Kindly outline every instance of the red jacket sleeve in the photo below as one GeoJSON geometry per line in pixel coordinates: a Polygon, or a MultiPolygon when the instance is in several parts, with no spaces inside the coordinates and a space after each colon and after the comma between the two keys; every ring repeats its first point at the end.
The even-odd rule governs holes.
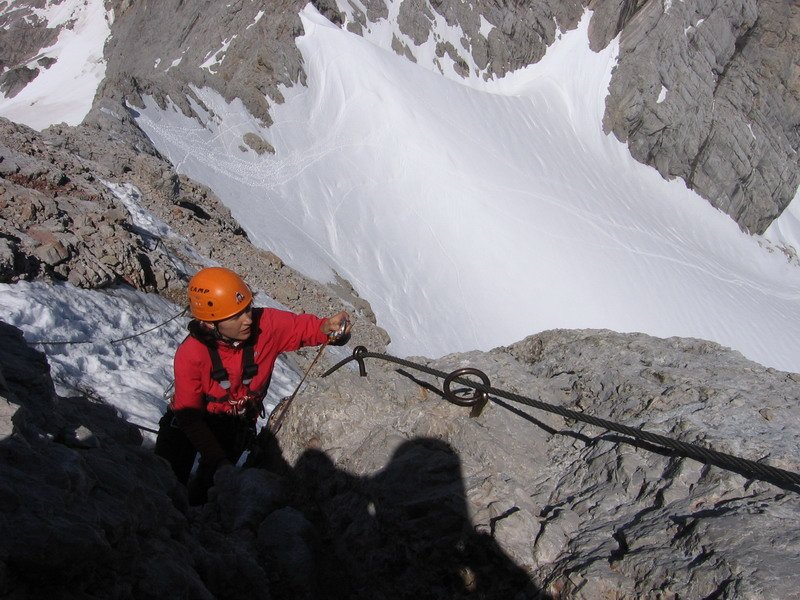
{"type": "Polygon", "coordinates": [[[309,314],[295,314],[287,311],[275,310],[265,310],[261,328],[274,336],[276,346],[279,352],[285,352],[294,351],[302,347],[322,344],[327,340],[327,336],[320,330],[325,319],[309,314]]]}
{"type": "Polygon", "coordinates": [[[188,409],[205,410],[204,399],[205,391],[203,385],[203,373],[211,373],[211,363],[207,348],[192,338],[187,338],[179,347],[176,352],[173,365],[174,372],[175,390],[172,405],[175,410],[188,409]]]}

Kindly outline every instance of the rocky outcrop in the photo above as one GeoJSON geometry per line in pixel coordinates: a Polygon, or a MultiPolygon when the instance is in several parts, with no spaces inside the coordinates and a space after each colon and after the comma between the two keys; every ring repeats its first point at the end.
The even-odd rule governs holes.
{"type": "Polygon", "coordinates": [[[517,69],[539,61],[544,55],[548,46],[552,44],[559,32],[573,29],[583,13],[582,2],[578,0],[560,1],[545,0],[533,3],[508,3],[483,1],[474,3],[464,3],[457,0],[403,0],[399,8],[398,24],[401,32],[409,37],[416,46],[440,38],[434,18],[434,11],[443,17],[448,26],[459,26],[463,32],[460,48],[438,41],[437,54],[441,58],[446,52],[460,68],[462,77],[468,75],[465,56],[469,56],[479,70],[476,74],[488,79],[502,76],[517,69]]]}
{"type": "MultiPolygon", "coordinates": [[[[319,499],[321,514],[350,580],[381,591],[400,585],[398,573],[413,572],[424,580],[458,581],[457,589],[495,590],[497,572],[482,572],[473,550],[494,566],[504,564],[528,579],[523,587],[563,598],[719,597],[795,597],[799,582],[793,560],[800,548],[800,494],[689,459],[554,415],[496,398],[474,419],[468,409],[445,402],[437,392],[442,382],[409,368],[366,359],[366,378],[346,366],[295,400],[279,436],[288,461],[309,470],[307,495],[319,499]],[[447,556],[442,572],[426,556],[447,556]],[[368,575],[358,570],[366,563],[375,571],[368,575]]],[[[606,331],[551,331],[491,352],[454,355],[421,364],[446,372],[469,365],[486,372],[493,386],[544,402],[798,472],[797,403],[800,376],[764,368],[714,343],[687,339],[662,340],[639,334],[622,335],[606,331]]]]}
{"type": "Polygon", "coordinates": [[[303,32],[298,13],[306,3],[295,0],[283,0],[266,4],[239,0],[223,3],[171,0],[160,3],[157,11],[145,3],[114,0],[115,18],[105,52],[108,63],[105,81],[98,92],[99,97],[122,100],[142,107],[142,95],[150,95],[164,108],[168,98],[187,114],[196,114],[188,99],[201,103],[190,87],[213,87],[229,101],[239,98],[249,112],[266,124],[272,123],[269,114],[270,104],[284,100],[278,86],[289,86],[304,82],[301,56],[293,40],[303,32]]]}
{"type": "Polygon", "coordinates": [[[114,196],[112,188],[76,156],[63,150],[54,138],[45,139],[27,128],[2,120],[0,124],[0,222],[1,272],[3,281],[39,277],[66,280],[76,286],[98,288],[124,282],[142,290],[166,292],[169,287],[180,283],[180,274],[157,240],[134,227],[129,213],[114,196]]]}
{"type": "MultiPolygon", "coordinates": [[[[436,43],[435,63],[442,70],[445,58],[459,76],[499,77],[539,60],[561,32],[572,29],[588,7],[592,12],[590,35],[593,48],[600,49],[620,35],[619,61],[611,82],[604,121],[605,129],[627,143],[634,158],[656,168],[667,179],[678,177],[747,230],[760,234],[786,208],[800,185],[800,82],[797,58],[800,45],[800,7],[784,0],[686,1],[600,0],[541,1],[533,3],[463,2],[456,0],[402,0],[397,10],[397,26],[403,39],[393,36],[389,48],[415,62],[415,45],[436,43]],[[444,40],[437,29],[442,22],[464,32],[458,44],[444,40]]],[[[271,123],[270,106],[283,100],[281,87],[305,83],[305,73],[294,39],[303,33],[298,14],[305,3],[287,0],[266,5],[238,0],[228,3],[164,1],[157,12],[145,3],[114,0],[112,32],[105,49],[107,74],[98,91],[98,102],[113,100],[119,112],[124,104],[142,107],[144,96],[150,96],[164,109],[170,101],[189,116],[203,106],[193,89],[210,86],[230,101],[236,98],[265,125],[271,123]]],[[[53,40],[59,29],[45,27],[24,4],[0,16],[6,32],[0,45],[1,63],[9,68],[0,78],[0,89],[11,96],[50,65],[39,60],[38,51],[53,40]]],[[[314,5],[332,21],[358,34],[390,16],[384,0],[349,5],[353,16],[347,20],[333,0],[315,0],[314,5]]],[[[257,143],[258,151],[271,151],[268,138],[257,143]]]]}
{"type": "Polygon", "coordinates": [[[6,6],[0,15],[0,28],[4,32],[0,39],[0,91],[7,97],[13,97],[31,81],[37,77],[41,69],[49,68],[52,64],[52,59],[38,56],[40,50],[53,44],[66,23],[53,27],[48,27],[46,21],[37,15],[26,5],[6,6]]]}
{"type": "Polygon", "coordinates": [[[254,247],[229,211],[209,189],[178,173],[150,144],[126,110],[107,102],[98,104],[81,127],[54,126],[40,133],[0,118],[0,282],[39,278],[65,280],[80,287],[99,288],[123,283],[144,291],[154,291],[184,305],[187,279],[199,268],[213,261],[245,274],[248,283],[293,311],[325,315],[348,309],[357,321],[353,342],[382,348],[389,342],[386,332],[376,326],[373,310],[344,279],[326,286],[298,274],[273,253],[254,247]]]}
{"type": "Polygon", "coordinates": [[[725,3],[696,0],[668,3],[598,2],[592,24],[594,46],[601,47],[621,29],[620,55],[607,98],[604,127],[626,142],[635,158],[655,167],[666,178],[678,177],[747,230],[762,234],[793,198],[800,185],[800,63],[800,6],[778,0],[741,0],[725,3]]]}

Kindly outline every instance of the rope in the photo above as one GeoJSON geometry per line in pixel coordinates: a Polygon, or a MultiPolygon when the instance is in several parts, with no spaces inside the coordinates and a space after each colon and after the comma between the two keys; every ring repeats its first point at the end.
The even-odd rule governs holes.
{"type": "Polygon", "coordinates": [[[288,399],[290,403],[294,398],[298,392],[301,386],[323,353],[328,344],[327,340],[326,342],[321,345],[317,353],[309,366],[306,370],[302,378],[296,387],[294,391],[288,399]]]}
{"type": "Polygon", "coordinates": [[[319,350],[292,394],[288,397],[282,399],[271,413],[268,419],[267,426],[270,432],[274,435],[279,432],[286,417],[288,409],[303,383],[323,353],[328,344],[328,340],[320,346],[319,350]]]}
{"type": "Polygon", "coordinates": [[[158,434],[160,432],[159,431],[143,425],[136,423],[128,421],[129,424],[141,430],[149,432],[154,434],[158,434]]]}
{"type": "Polygon", "coordinates": [[[355,349],[353,355],[341,361],[326,371],[321,377],[326,377],[354,359],[358,361],[361,376],[366,376],[363,358],[375,358],[394,363],[426,373],[435,377],[457,382],[486,394],[490,394],[515,402],[608,430],[613,431],[669,449],[682,456],[738,473],[744,476],[763,480],[783,488],[789,487],[792,491],[800,492],[796,486],[800,486],[800,474],[689,443],[614,422],[523,396],[450,374],[410,361],[385,354],[369,352],[362,346],[355,349]]]}
{"type": "Polygon", "coordinates": [[[129,340],[146,334],[162,327],[174,320],[184,315],[188,309],[184,308],[181,312],[171,317],[167,320],[144,331],[140,332],[120,338],[108,341],[96,340],[59,341],[32,341],[28,343],[31,345],[76,345],[102,343],[113,344],[129,340]]]}

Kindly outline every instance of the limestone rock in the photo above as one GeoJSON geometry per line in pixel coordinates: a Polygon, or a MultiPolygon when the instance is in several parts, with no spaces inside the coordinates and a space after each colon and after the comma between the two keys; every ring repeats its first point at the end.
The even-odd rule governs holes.
{"type": "Polygon", "coordinates": [[[21,90],[37,77],[39,73],[39,69],[27,67],[23,65],[10,70],[0,75],[0,90],[9,98],[16,96],[21,90]]]}
{"type": "Polygon", "coordinates": [[[260,155],[265,153],[274,154],[275,151],[271,144],[258,135],[248,131],[243,137],[244,143],[258,154],[260,155]]]}
{"type": "Polygon", "coordinates": [[[105,100],[97,104],[81,127],[54,126],[41,133],[0,119],[0,259],[0,276],[4,282],[37,278],[64,279],[77,286],[97,288],[122,283],[144,290],[156,291],[179,304],[184,304],[187,279],[209,259],[245,274],[249,283],[295,311],[327,315],[347,308],[357,321],[353,344],[365,343],[377,348],[386,344],[389,337],[377,326],[370,306],[349,288],[312,282],[291,269],[271,252],[254,248],[230,212],[209,189],[178,173],[158,153],[132,120],[129,110],[105,100]],[[172,231],[150,231],[136,223],[137,207],[149,212],[172,231]],[[125,196],[133,208],[122,204],[125,196]]]}
{"type": "Polygon", "coordinates": [[[632,3],[600,2],[592,23],[595,47],[601,47],[621,29],[620,58],[614,74],[606,104],[604,127],[627,143],[634,157],[657,168],[664,178],[681,177],[692,188],[751,232],[762,233],[790,202],[800,185],[800,138],[796,133],[800,115],[800,87],[797,58],[800,47],[800,6],[778,0],[741,0],[723,4],[702,0],[671,3],[667,11],[658,3],[647,3],[626,14],[632,3]],[[624,26],[610,27],[615,18],[624,26]]]}
{"type": "Polygon", "coordinates": [[[266,7],[258,3],[237,1],[232,3],[204,3],[170,0],[159,5],[159,11],[138,3],[126,3],[114,0],[115,9],[125,3],[125,10],[117,13],[106,50],[108,62],[106,79],[99,92],[100,97],[119,100],[124,98],[140,107],[142,95],[151,95],[163,106],[169,97],[187,116],[195,113],[185,97],[193,95],[189,84],[199,87],[210,86],[217,90],[228,100],[241,99],[249,111],[264,123],[272,123],[268,111],[271,103],[283,101],[278,85],[290,86],[304,79],[300,56],[293,39],[302,32],[298,14],[304,3],[293,0],[281,0],[266,7]]]}
{"type": "MultiPolygon", "coordinates": [[[[393,576],[388,569],[416,565],[413,556],[435,552],[439,544],[454,544],[457,566],[470,571],[477,566],[458,550],[471,542],[453,532],[477,532],[487,537],[471,541],[505,568],[520,590],[540,590],[560,597],[589,598],[611,594],[620,598],[644,598],[657,590],[682,597],[734,596],[739,598],[792,597],[799,582],[792,562],[800,547],[800,529],[794,523],[800,513],[798,492],[673,455],[582,423],[500,399],[491,402],[478,418],[470,418],[468,409],[449,404],[436,393],[441,383],[428,375],[367,358],[367,378],[346,367],[296,398],[279,436],[287,460],[300,469],[306,462],[316,466],[306,495],[320,494],[326,522],[341,545],[343,567],[357,581],[356,565],[370,564],[379,574],[371,584],[393,576]],[[435,513],[439,525],[420,525],[415,532],[434,531],[430,537],[396,529],[390,515],[403,515],[400,520],[424,519],[435,513]],[[398,538],[415,550],[398,558],[388,541],[398,538]]],[[[551,404],[798,472],[799,389],[795,375],[767,369],[711,342],[599,331],[555,331],[539,334],[507,348],[420,360],[424,365],[447,372],[467,365],[487,373],[493,386],[551,404]]],[[[493,582],[477,572],[478,589],[493,582]]]]}
{"type": "MultiPolygon", "coordinates": [[[[0,27],[3,31],[0,42],[0,90],[8,97],[13,97],[29,82],[35,78],[38,73],[38,68],[32,67],[28,64],[31,59],[35,60],[40,50],[54,44],[61,30],[68,24],[64,23],[55,27],[47,27],[45,22],[30,7],[18,2],[14,10],[4,10],[0,17],[0,27]]],[[[50,66],[49,61],[38,62],[44,69],[50,66]]]]}

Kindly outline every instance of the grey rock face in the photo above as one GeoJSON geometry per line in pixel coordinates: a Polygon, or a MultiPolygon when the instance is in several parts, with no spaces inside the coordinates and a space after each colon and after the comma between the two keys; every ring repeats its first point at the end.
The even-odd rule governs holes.
{"type": "Polygon", "coordinates": [[[186,115],[195,113],[186,97],[194,97],[190,85],[199,87],[210,86],[218,91],[229,101],[239,97],[250,112],[265,123],[271,123],[268,111],[271,102],[283,101],[278,85],[290,86],[303,80],[300,54],[293,39],[302,32],[298,14],[304,4],[293,0],[265,3],[246,2],[239,0],[230,3],[169,1],[160,4],[157,11],[145,3],[133,3],[114,0],[115,19],[105,52],[108,62],[106,79],[99,92],[100,97],[126,100],[141,107],[141,95],[151,95],[163,106],[168,96],[186,115]]]}
{"type": "MultiPolygon", "coordinates": [[[[467,75],[465,56],[471,56],[479,70],[476,74],[486,78],[501,77],[511,71],[536,62],[543,57],[547,47],[554,41],[559,29],[566,30],[573,28],[583,11],[581,1],[553,2],[548,0],[532,3],[503,3],[482,1],[474,3],[465,3],[452,0],[403,0],[399,9],[398,23],[401,32],[410,37],[414,44],[419,45],[431,39],[438,40],[434,12],[444,17],[447,24],[460,26],[464,33],[459,49],[451,44],[449,48],[442,47],[436,52],[440,58],[447,53],[454,62],[458,73],[463,76],[467,75]],[[482,33],[482,18],[492,27],[488,36],[482,33]]],[[[394,50],[403,55],[399,47],[394,50]]]]}
{"type": "MultiPolygon", "coordinates": [[[[477,531],[497,545],[495,559],[525,572],[518,589],[538,589],[559,598],[642,598],[658,592],[677,597],[796,597],[798,578],[793,562],[800,548],[799,493],[691,460],[657,452],[613,434],[545,412],[507,402],[491,402],[478,418],[470,418],[468,409],[449,404],[432,391],[373,359],[367,359],[367,378],[345,368],[297,398],[279,436],[289,462],[321,461],[336,483],[310,486],[325,498],[323,512],[335,536],[340,536],[345,569],[368,560],[377,570],[413,564],[415,556],[456,540],[458,531],[477,531]],[[436,513],[443,524],[433,538],[397,533],[415,550],[392,563],[391,536],[381,537],[395,514],[422,519],[436,513]],[[345,515],[365,514],[358,529],[345,515]]],[[[468,365],[484,370],[494,386],[552,404],[798,472],[800,375],[767,370],[716,344],[697,340],[661,340],[638,334],[623,335],[605,331],[553,331],[490,352],[454,355],[422,363],[446,372],[468,365]]],[[[439,385],[427,375],[403,368],[417,379],[439,385]]],[[[461,554],[459,564],[467,574],[475,565],[461,554]]]]}
{"type": "Polygon", "coordinates": [[[228,210],[209,189],[175,172],[172,166],[161,157],[135,125],[126,109],[108,101],[97,104],[80,128],[54,126],[40,133],[0,118],[0,276],[4,282],[38,278],[66,280],[81,287],[96,288],[124,282],[142,290],[156,291],[183,306],[187,279],[209,259],[244,274],[248,283],[295,311],[327,315],[349,309],[356,322],[352,343],[384,348],[389,336],[375,325],[375,317],[368,303],[359,297],[345,280],[326,286],[302,277],[270,252],[254,248],[228,210]],[[173,236],[142,230],[110,186],[130,194],[137,205],[151,213],[173,231],[173,236]]]}
{"type": "Polygon", "coordinates": [[[53,140],[45,140],[24,126],[16,126],[3,119],[0,123],[0,184],[0,223],[6,250],[4,281],[13,281],[20,278],[46,277],[67,280],[80,287],[103,287],[117,283],[126,282],[140,289],[165,292],[170,282],[179,282],[180,276],[165,253],[155,247],[155,242],[135,233],[129,213],[89,168],[67,152],[53,147],[53,140]]]}
{"type": "Polygon", "coordinates": [[[272,154],[276,153],[274,149],[271,145],[258,135],[248,131],[243,137],[243,141],[248,147],[252,149],[258,154],[263,154],[266,152],[272,154]]]}
{"type": "Polygon", "coordinates": [[[0,76],[0,90],[8,97],[14,96],[38,75],[40,68],[48,68],[52,64],[46,59],[37,59],[38,51],[53,44],[61,31],[67,24],[49,28],[44,21],[31,11],[31,7],[44,4],[43,2],[31,2],[23,3],[17,2],[15,6],[6,6],[0,16],[0,76]]]}
{"type": "Polygon", "coordinates": [[[727,4],[697,0],[672,3],[668,12],[658,3],[647,3],[627,19],[620,12],[628,3],[598,3],[599,10],[592,23],[594,45],[603,46],[615,29],[608,26],[615,19],[626,20],[621,37],[619,62],[611,83],[603,127],[627,143],[634,157],[657,168],[664,178],[681,177],[694,189],[748,230],[761,234],[789,203],[800,185],[800,82],[797,58],[800,52],[800,7],[795,3],[778,0],[741,0],[727,4]]]}
{"type": "Polygon", "coordinates": [[[39,70],[35,68],[30,68],[26,66],[21,66],[4,73],[0,78],[0,90],[8,97],[15,97],[24,87],[38,76],[39,70]]]}

